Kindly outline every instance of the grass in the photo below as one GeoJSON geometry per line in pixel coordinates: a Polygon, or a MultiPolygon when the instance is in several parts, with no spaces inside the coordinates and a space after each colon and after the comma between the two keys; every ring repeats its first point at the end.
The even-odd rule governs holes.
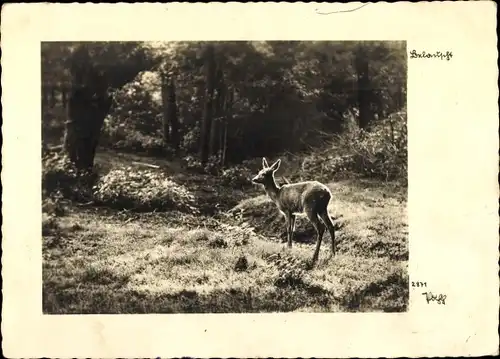
{"type": "MultiPolygon", "coordinates": [[[[266,312],[289,311],[319,312],[332,311],[406,311],[408,303],[406,194],[389,184],[354,181],[329,184],[334,196],[330,209],[338,228],[337,255],[330,259],[329,235],[325,234],[318,264],[312,270],[308,267],[315,245],[313,228],[302,218],[297,219],[296,240],[291,251],[284,244],[284,220],[259,188],[243,191],[218,185],[213,178],[178,174],[195,189],[200,207],[212,205],[218,197],[222,205],[217,211],[194,214],[172,211],[162,213],[121,211],[107,208],[73,207],[46,228],[43,238],[43,313],[117,313],[266,312]],[[209,183],[212,191],[201,191],[209,183]]],[[[107,154],[99,158],[110,169],[125,166],[130,159],[126,156],[114,157],[107,154]]]]}

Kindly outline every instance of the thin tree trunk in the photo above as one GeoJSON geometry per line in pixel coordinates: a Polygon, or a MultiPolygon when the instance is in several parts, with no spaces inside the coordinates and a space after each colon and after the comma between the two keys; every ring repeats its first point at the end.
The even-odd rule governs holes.
{"type": "Polygon", "coordinates": [[[170,141],[170,125],[169,120],[170,120],[169,116],[168,91],[168,81],[165,74],[163,72],[161,75],[161,90],[163,117],[162,115],[163,138],[165,149],[169,145],[170,141]]]}
{"type": "Polygon", "coordinates": [[[179,123],[178,118],[176,98],[175,89],[175,84],[173,79],[171,77],[167,87],[167,107],[168,123],[170,123],[171,131],[170,136],[171,144],[175,151],[178,151],[179,147],[179,123]]]}
{"type": "Polygon", "coordinates": [[[222,159],[222,153],[224,148],[223,147],[224,143],[224,139],[223,134],[224,136],[224,129],[223,131],[226,121],[225,117],[221,123],[220,122],[219,133],[219,150],[218,148],[219,156],[219,167],[223,168],[221,167],[223,166],[222,159]]]}
{"type": "Polygon", "coordinates": [[[207,163],[209,155],[209,147],[210,133],[213,116],[213,99],[215,83],[215,70],[216,72],[215,63],[214,48],[211,44],[207,46],[205,54],[206,89],[205,94],[205,101],[202,126],[201,130],[200,155],[200,159],[203,166],[207,163]]]}
{"type": "Polygon", "coordinates": [[[42,84],[42,106],[45,107],[49,105],[49,101],[48,86],[44,84],[43,86],[42,84]]]}
{"type": "Polygon", "coordinates": [[[53,86],[51,87],[50,98],[50,104],[51,108],[55,107],[57,101],[56,98],[56,91],[55,86],[53,86]]]}
{"type": "Polygon", "coordinates": [[[224,112],[225,114],[223,124],[222,123],[223,128],[221,136],[221,156],[220,165],[222,169],[225,166],[227,149],[228,147],[227,141],[228,125],[232,118],[232,108],[234,100],[235,89],[228,89],[225,97],[224,106],[224,112]]]}
{"type": "Polygon", "coordinates": [[[66,108],[67,106],[67,88],[65,85],[62,89],[62,104],[63,108],[66,108]]]}
{"type": "Polygon", "coordinates": [[[355,62],[357,75],[359,116],[359,128],[366,129],[370,123],[373,117],[370,110],[370,92],[369,65],[367,55],[363,45],[360,45],[356,52],[356,57],[355,62]]]}
{"type": "Polygon", "coordinates": [[[209,151],[210,155],[215,155],[215,151],[218,146],[216,142],[220,136],[218,136],[221,130],[221,118],[223,114],[224,98],[224,90],[223,73],[221,68],[219,67],[217,71],[216,78],[216,86],[217,88],[215,96],[214,117],[211,128],[210,134],[209,147],[209,151]]]}
{"type": "Polygon", "coordinates": [[[227,127],[228,125],[227,121],[228,120],[224,121],[224,130],[223,143],[223,147],[221,157],[221,167],[222,169],[225,165],[226,156],[227,148],[227,127]]]}

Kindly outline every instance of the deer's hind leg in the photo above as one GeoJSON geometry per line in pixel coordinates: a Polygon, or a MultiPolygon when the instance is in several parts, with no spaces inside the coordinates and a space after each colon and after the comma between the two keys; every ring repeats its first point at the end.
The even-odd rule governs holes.
{"type": "Polygon", "coordinates": [[[318,217],[318,213],[313,209],[308,209],[305,211],[309,220],[314,227],[317,233],[317,242],[315,251],[313,256],[312,261],[313,264],[317,262],[318,258],[323,235],[325,230],[324,226],[321,222],[318,217]]]}
{"type": "Polygon", "coordinates": [[[325,210],[319,214],[319,215],[323,222],[326,226],[330,234],[331,238],[332,252],[332,256],[335,256],[335,231],[333,223],[330,217],[327,209],[325,207],[325,210]]]}

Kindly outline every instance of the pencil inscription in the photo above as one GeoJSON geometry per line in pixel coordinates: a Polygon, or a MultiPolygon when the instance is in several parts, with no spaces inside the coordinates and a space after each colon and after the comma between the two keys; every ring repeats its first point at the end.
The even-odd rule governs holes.
{"type": "Polygon", "coordinates": [[[420,58],[433,59],[437,59],[450,61],[453,56],[453,52],[449,51],[444,52],[438,51],[431,53],[425,51],[417,52],[416,50],[412,50],[411,52],[410,50],[410,59],[420,58]]]}
{"type": "Polygon", "coordinates": [[[434,294],[431,292],[423,292],[422,295],[425,295],[426,300],[428,304],[431,302],[435,301],[439,304],[446,304],[446,300],[447,296],[443,294],[434,294]]]}

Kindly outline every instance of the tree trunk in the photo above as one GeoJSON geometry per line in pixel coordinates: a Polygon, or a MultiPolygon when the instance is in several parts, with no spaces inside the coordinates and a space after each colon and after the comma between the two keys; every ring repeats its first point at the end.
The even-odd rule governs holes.
{"type": "Polygon", "coordinates": [[[171,126],[171,130],[170,137],[172,146],[175,151],[178,151],[179,147],[179,125],[177,107],[175,89],[175,84],[173,78],[170,78],[167,88],[167,110],[168,122],[171,126]]]}
{"type": "Polygon", "coordinates": [[[200,146],[200,159],[203,166],[207,163],[209,155],[209,147],[210,133],[213,116],[213,99],[215,83],[215,72],[216,70],[215,65],[214,48],[211,44],[207,46],[205,54],[205,64],[206,82],[205,101],[201,131],[200,146]]]}
{"type": "Polygon", "coordinates": [[[50,98],[50,107],[53,108],[55,107],[57,101],[56,98],[56,91],[55,86],[53,86],[51,87],[50,98]]]}
{"type": "Polygon", "coordinates": [[[163,132],[162,130],[165,149],[169,145],[170,141],[170,125],[169,120],[170,120],[169,116],[168,91],[168,80],[165,74],[161,73],[161,94],[162,98],[163,120],[163,132]]]}
{"type": "Polygon", "coordinates": [[[232,116],[232,107],[234,99],[234,89],[227,89],[227,91],[224,102],[224,113],[225,113],[223,122],[221,125],[223,129],[221,131],[221,141],[220,139],[221,152],[220,167],[223,168],[225,164],[226,159],[227,145],[227,140],[228,124],[231,120],[232,116]]]}
{"type": "Polygon", "coordinates": [[[356,56],[355,63],[357,75],[358,95],[359,117],[359,128],[366,129],[370,123],[373,117],[371,113],[370,106],[370,99],[371,93],[369,75],[369,65],[367,55],[363,45],[360,45],[356,52],[356,56]]]}
{"type": "Polygon", "coordinates": [[[67,88],[65,85],[62,89],[62,104],[63,108],[66,108],[67,106],[67,88]]]}
{"type": "Polygon", "coordinates": [[[72,79],[70,95],[68,105],[68,118],[66,122],[64,144],[64,148],[71,161],[79,171],[86,170],[91,170],[93,167],[95,154],[99,139],[102,126],[105,118],[108,113],[112,103],[112,99],[108,92],[108,86],[106,78],[95,69],[92,64],[88,55],[85,50],[81,50],[73,59],[74,64],[71,69],[71,75],[72,79]]]}
{"type": "Polygon", "coordinates": [[[70,159],[75,165],[78,170],[92,170],[94,163],[94,158],[100,135],[101,128],[111,106],[111,97],[104,93],[97,94],[94,89],[89,86],[88,87],[74,88],[71,92],[69,101],[68,118],[66,125],[64,147],[70,159]]]}
{"type": "Polygon", "coordinates": [[[227,127],[228,125],[227,120],[225,120],[223,126],[224,127],[223,134],[224,132],[223,139],[223,146],[221,156],[221,168],[223,168],[225,164],[227,148],[227,127]]]}
{"type": "Polygon", "coordinates": [[[218,146],[217,141],[219,138],[218,134],[220,133],[221,127],[221,118],[223,114],[224,98],[225,95],[222,69],[219,67],[217,71],[216,80],[216,84],[217,88],[215,96],[214,113],[214,118],[212,122],[210,134],[209,147],[209,154],[214,155],[218,146]]]}
{"type": "Polygon", "coordinates": [[[42,87],[42,105],[45,109],[49,104],[49,97],[48,90],[49,90],[47,85],[45,84],[43,84],[42,87]]]}

